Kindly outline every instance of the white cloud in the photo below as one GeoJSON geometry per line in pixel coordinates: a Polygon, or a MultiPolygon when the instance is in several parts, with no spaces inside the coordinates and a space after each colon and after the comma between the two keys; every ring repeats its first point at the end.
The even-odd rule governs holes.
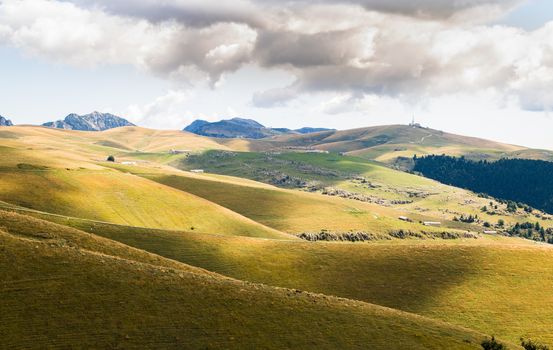
{"type": "MultiPolygon", "coordinates": [[[[55,61],[81,65],[114,64],[130,64],[156,75],[191,85],[207,82],[216,88],[224,75],[236,71],[245,65],[258,65],[265,68],[286,70],[297,78],[294,84],[259,92],[252,97],[253,105],[261,107],[281,106],[304,93],[332,92],[340,96],[357,96],[350,102],[363,100],[363,96],[384,96],[406,101],[420,101],[432,96],[447,95],[461,91],[474,92],[494,89],[507,97],[517,97],[523,107],[531,110],[550,109],[553,105],[553,59],[553,23],[533,32],[502,26],[486,25],[486,21],[495,19],[521,2],[517,0],[394,0],[324,0],[314,1],[300,0],[285,2],[273,0],[222,0],[216,3],[198,0],[134,1],[79,0],[75,1],[21,0],[2,0],[0,4],[0,40],[29,52],[55,61]]],[[[329,107],[330,111],[340,111],[338,107],[329,107]]]]}
{"type": "Polygon", "coordinates": [[[290,86],[285,88],[279,88],[271,89],[255,93],[253,96],[252,101],[253,105],[257,107],[264,108],[281,107],[286,106],[287,102],[297,97],[299,93],[294,86],[290,86]]]}
{"type": "Polygon", "coordinates": [[[129,116],[129,120],[136,124],[141,126],[162,129],[181,129],[194,120],[193,114],[187,110],[186,105],[192,95],[190,91],[176,90],[170,90],[165,95],[157,97],[155,100],[142,106],[134,105],[129,106],[125,114],[129,116]]]}
{"type": "Polygon", "coordinates": [[[256,37],[256,32],[250,29],[247,25],[238,23],[221,23],[202,28],[190,27],[175,21],[152,23],[144,19],[140,19],[110,15],[97,8],[84,9],[67,2],[40,0],[5,0],[0,3],[0,39],[35,55],[43,56],[55,61],[79,65],[131,64],[164,77],[176,77],[193,81],[198,75],[186,73],[199,71],[206,73],[213,83],[217,81],[224,72],[237,70],[245,63],[250,61],[250,56],[256,37]]]}

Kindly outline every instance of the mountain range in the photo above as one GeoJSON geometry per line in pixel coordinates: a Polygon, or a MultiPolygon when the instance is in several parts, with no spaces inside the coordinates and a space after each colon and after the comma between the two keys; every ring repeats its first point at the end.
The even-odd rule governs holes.
{"type": "Polygon", "coordinates": [[[210,122],[203,120],[196,120],[183,130],[200,135],[205,136],[221,138],[240,138],[259,139],[287,134],[305,134],[323,131],[328,131],[332,129],[306,127],[299,129],[293,130],[286,128],[268,128],[252,119],[236,118],[226,120],[222,120],[217,122],[210,122]]]}
{"type": "Polygon", "coordinates": [[[0,126],[11,126],[14,124],[10,121],[12,120],[7,119],[4,117],[0,115],[0,126]]]}
{"type": "MultiPolygon", "coordinates": [[[[413,124],[409,125],[386,125],[344,130],[305,127],[300,129],[276,128],[266,127],[253,119],[233,118],[216,122],[196,120],[186,127],[184,131],[203,136],[211,137],[217,143],[226,144],[228,139],[236,138],[243,139],[244,150],[253,151],[263,151],[287,149],[312,150],[323,152],[335,152],[377,161],[408,169],[413,165],[410,160],[414,155],[445,154],[453,156],[463,156],[475,160],[509,158],[533,159],[553,161],[553,151],[534,149],[501,143],[483,139],[458,135],[413,124]]],[[[65,119],[42,124],[47,127],[62,129],[86,131],[101,131],[126,126],[136,126],[124,118],[108,113],[93,112],[85,115],[69,114],[65,119]]],[[[0,126],[12,126],[12,122],[0,115],[0,126]]]]}
{"type": "Polygon", "coordinates": [[[108,113],[101,113],[96,111],[85,115],[70,114],[62,120],[44,123],[43,126],[54,128],[85,131],[100,131],[125,126],[135,126],[125,119],[108,113]]]}

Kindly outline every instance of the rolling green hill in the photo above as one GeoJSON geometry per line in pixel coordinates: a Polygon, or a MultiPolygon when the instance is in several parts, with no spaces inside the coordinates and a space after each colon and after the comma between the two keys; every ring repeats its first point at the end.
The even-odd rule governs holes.
{"type": "Polygon", "coordinates": [[[494,334],[514,348],[520,336],[552,344],[553,308],[551,300],[553,253],[549,245],[500,235],[516,222],[538,222],[544,227],[553,227],[553,220],[542,212],[508,211],[505,203],[385,166],[376,160],[387,161],[403,151],[377,150],[401,143],[429,151],[450,149],[462,153],[470,149],[492,158],[514,152],[538,157],[541,152],[422,129],[392,126],[254,141],[245,139],[216,140],[181,132],[159,131],[132,127],[92,133],[19,126],[0,131],[0,286],[7,312],[0,313],[0,334],[8,348],[269,348],[478,349],[483,336],[494,334]],[[289,235],[325,230],[335,233],[364,232],[371,236],[370,242],[308,242],[289,235]],[[441,222],[439,226],[424,226],[423,221],[441,222]],[[329,149],[331,153],[315,153],[312,148],[329,149]],[[473,222],[461,222],[469,215],[479,217],[473,222]],[[114,155],[116,162],[105,162],[107,155],[114,155]],[[483,234],[488,228],[500,234],[483,234]],[[377,152],[369,156],[355,152],[377,152]]]}
{"type": "MultiPolygon", "coordinates": [[[[500,203],[492,198],[486,198],[471,192],[444,185],[426,178],[388,168],[381,164],[358,157],[338,155],[334,153],[326,154],[291,152],[244,152],[208,151],[179,161],[176,165],[183,169],[202,168],[209,172],[247,178],[284,187],[325,194],[325,197],[344,197],[359,203],[376,205],[380,212],[392,218],[396,227],[406,228],[398,219],[399,216],[407,216],[415,221],[442,221],[442,227],[457,229],[485,231],[484,222],[495,226],[501,219],[509,226],[516,222],[539,221],[547,227],[553,226],[553,221],[550,216],[538,211],[528,214],[521,209],[514,213],[506,211],[506,203],[500,203]],[[478,216],[478,227],[467,225],[452,220],[463,216],[478,216]],[[489,207],[490,210],[483,211],[482,207],[489,207]]],[[[193,186],[184,184],[192,180],[179,179],[181,188],[229,207],[226,203],[233,198],[232,193],[247,193],[247,189],[228,191],[229,195],[206,194],[211,186],[193,186]]],[[[162,182],[175,184],[177,180],[173,178],[162,182]]],[[[269,210],[276,210],[279,205],[271,205],[269,210]]],[[[250,194],[250,198],[262,198],[250,194]]],[[[280,203],[277,199],[272,204],[280,203]]],[[[233,210],[241,211],[234,206],[233,210]]]]}
{"type": "Polygon", "coordinates": [[[199,197],[138,177],[108,169],[100,170],[31,169],[5,168],[0,171],[0,200],[25,207],[58,214],[121,224],[144,227],[191,230],[224,234],[234,234],[289,239],[293,238],[199,197]]]}
{"type": "Polygon", "coordinates": [[[526,240],[493,236],[478,240],[395,241],[384,243],[318,243],[264,240],[242,237],[233,237],[143,229],[101,224],[93,224],[72,220],[65,223],[155,254],[239,279],[283,287],[295,288],[367,302],[415,313],[498,336],[516,343],[521,335],[553,345],[553,338],[549,331],[552,321],[553,299],[549,292],[553,284],[553,250],[549,246],[536,244],[526,240]]]}
{"type": "Polygon", "coordinates": [[[280,149],[315,149],[336,152],[340,152],[386,163],[395,163],[397,159],[402,157],[411,158],[415,155],[444,154],[455,156],[463,155],[472,159],[497,159],[501,157],[527,157],[533,159],[553,160],[553,152],[544,150],[530,150],[524,147],[505,144],[487,140],[453,134],[434,129],[404,125],[386,125],[348,130],[328,131],[306,135],[288,135],[276,137],[271,140],[251,141],[248,147],[239,150],[262,151],[280,149]]]}
{"type": "Polygon", "coordinates": [[[401,348],[418,349],[477,349],[483,334],[422,317],[370,304],[305,292],[237,281],[156,256],[72,229],[20,215],[0,211],[0,251],[0,269],[2,297],[2,312],[0,316],[0,331],[3,348],[152,348],[176,349],[184,347],[192,349],[209,348],[310,348],[377,349],[401,348]]]}

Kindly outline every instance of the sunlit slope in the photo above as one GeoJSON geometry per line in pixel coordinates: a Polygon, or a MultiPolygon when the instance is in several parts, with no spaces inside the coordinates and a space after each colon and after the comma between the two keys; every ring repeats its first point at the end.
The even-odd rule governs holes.
{"type": "MultiPolygon", "coordinates": [[[[334,197],[340,196],[339,191],[346,192],[345,197],[361,199],[349,202],[360,203],[360,200],[370,203],[394,218],[398,227],[402,227],[398,219],[398,215],[407,216],[416,221],[425,220],[440,221],[444,227],[483,231],[482,223],[487,222],[494,226],[501,220],[509,224],[519,221],[539,221],[546,226],[551,226],[551,220],[543,221],[536,216],[541,213],[527,214],[522,209],[514,213],[506,212],[506,205],[465,190],[445,185],[423,177],[392,169],[375,162],[352,156],[342,156],[334,153],[320,154],[293,152],[242,152],[210,151],[181,160],[177,165],[184,169],[202,168],[210,172],[247,178],[267,183],[275,183],[281,186],[296,188],[329,194],[334,193],[334,197]],[[462,216],[477,215],[481,220],[479,229],[452,220],[462,216]],[[282,178],[294,180],[282,183],[282,178]],[[486,212],[482,211],[483,206],[489,208],[486,212]]],[[[203,190],[203,186],[183,186],[182,188],[220,203],[231,199],[235,196],[231,190],[227,198],[217,193],[210,194],[209,189],[203,190]]],[[[267,210],[277,209],[272,206],[267,210]]]]}
{"type": "Polygon", "coordinates": [[[501,157],[521,157],[535,159],[553,159],[553,152],[544,150],[536,150],[475,138],[462,136],[425,128],[417,128],[401,125],[381,126],[339,131],[330,131],[301,135],[285,135],[273,138],[259,140],[210,138],[175,130],[156,130],[137,127],[122,127],[99,132],[87,132],[30,126],[17,126],[0,129],[0,140],[3,146],[34,151],[47,155],[41,159],[45,165],[58,164],[60,160],[73,166],[90,166],[89,161],[103,159],[109,154],[115,154],[122,157],[149,161],[168,162],[183,158],[178,154],[170,154],[170,150],[181,151],[203,151],[211,149],[243,151],[264,151],[277,149],[304,148],[312,148],[337,152],[342,152],[366,158],[390,163],[399,157],[410,157],[414,155],[437,154],[465,155],[476,159],[495,159],[501,157]]]}
{"type": "Polygon", "coordinates": [[[152,348],[160,349],[249,348],[279,349],[286,348],[319,349],[323,348],[362,349],[478,349],[482,335],[472,331],[413,315],[365,303],[285,289],[280,289],[233,280],[125,247],[75,230],[71,230],[20,215],[9,214],[0,211],[0,250],[0,283],[2,291],[2,311],[0,315],[0,331],[3,347],[35,349],[52,348],[152,348]]]}
{"type": "Polygon", "coordinates": [[[0,160],[2,166],[26,163],[56,167],[64,167],[74,168],[79,167],[96,168],[94,163],[105,159],[109,155],[131,159],[161,162],[167,162],[183,156],[178,154],[170,154],[170,150],[183,151],[198,151],[210,149],[230,149],[218,143],[216,139],[212,139],[180,131],[164,131],[132,127],[125,127],[107,130],[102,132],[88,132],[29,126],[18,126],[0,129],[0,142],[3,151],[0,160]]]}
{"type": "MultiPolygon", "coordinates": [[[[99,225],[92,228],[93,232],[138,248],[239,279],[345,297],[408,311],[502,337],[516,343],[521,336],[553,344],[553,336],[550,331],[553,324],[553,250],[548,246],[520,239],[491,236],[475,240],[435,241],[393,241],[388,243],[319,243],[278,241],[168,232],[99,225]]],[[[86,229],[85,224],[74,221],[65,223],[86,229]]]]}
{"type": "Polygon", "coordinates": [[[441,230],[438,228],[426,227],[418,223],[408,223],[398,219],[403,213],[394,209],[364,202],[298,191],[286,190],[268,186],[261,186],[253,182],[239,181],[231,177],[220,177],[191,175],[182,172],[171,174],[142,173],[138,168],[127,168],[126,171],[131,171],[142,177],[209,200],[262,224],[284,232],[293,233],[316,232],[327,230],[340,233],[352,231],[367,232],[382,237],[393,231],[402,229],[416,231],[425,230],[430,232],[441,230]]]}
{"type": "MultiPolygon", "coordinates": [[[[415,154],[421,155],[426,154],[440,154],[463,155],[479,159],[491,159],[508,156],[513,152],[526,150],[526,148],[477,138],[452,134],[433,129],[403,125],[387,125],[347,130],[329,131],[304,135],[290,135],[280,136],[269,140],[251,141],[248,149],[262,151],[272,148],[295,147],[300,148],[305,147],[336,152],[342,152],[378,161],[390,162],[399,157],[411,157],[415,154]]],[[[546,157],[551,158],[552,153],[548,152],[546,157]]]]}
{"type": "Polygon", "coordinates": [[[129,149],[152,153],[159,152],[165,152],[171,150],[184,150],[193,151],[211,149],[231,149],[220,144],[217,139],[208,138],[182,131],[172,130],[160,130],[148,129],[137,127],[122,127],[108,130],[96,136],[97,140],[110,140],[126,146],[129,149]]]}
{"type": "Polygon", "coordinates": [[[190,230],[213,233],[289,239],[290,237],[244,217],[225,208],[201,198],[143,178],[109,169],[97,170],[33,169],[5,168],[0,171],[0,200],[25,207],[58,214],[134,226],[173,229],[190,230]]]}

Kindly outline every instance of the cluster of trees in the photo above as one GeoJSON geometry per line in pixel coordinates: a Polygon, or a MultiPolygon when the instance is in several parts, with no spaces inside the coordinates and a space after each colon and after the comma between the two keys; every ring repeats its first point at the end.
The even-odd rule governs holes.
{"type": "Polygon", "coordinates": [[[517,223],[506,231],[512,236],[524,237],[525,238],[548,243],[553,244],[553,228],[545,228],[541,226],[539,222],[534,223],[528,222],[523,223],[517,223]]]}
{"type": "MultiPolygon", "coordinates": [[[[507,350],[507,346],[502,343],[498,342],[493,335],[491,339],[486,339],[480,343],[484,350],[507,350]]],[[[521,337],[521,346],[526,350],[549,350],[549,346],[537,343],[531,340],[527,340],[521,337]]]]}
{"type": "Polygon", "coordinates": [[[482,161],[471,161],[462,157],[458,158],[444,155],[439,156],[432,155],[423,157],[414,157],[414,171],[421,173],[425,176],[447,184],[486,194],[506,200],[507,211],[515,211],[521,206],[527,211],[531,211],[531,207],[516,202],[526,203],[535,208],[543,210],[549,213],[553,213],[553,168],[553,162],[519,159],[502,159],[494,162],[482,161]]]}
{"type": "Polygon", "coordinates": [[[478,215],[474,215],[474,217],[471,213],[470,215],[466,216],[463,214],[459,217],[454,216],[453,221],[458,221],[466,223],[473,223],[478,221],[478,215]]]}
{"type": "MultiPolygon", "coordinates": [[[[499,199],[498,202],[504,204],[506,207],[506,211],[513,213],[517,212],[518,209],[523,209],[527,213],[532,213],[535,209],[530,206],[520,202],[516,202],[509,200],[505,200],[499,199]]],[[[495,211],[499,210],[499,206],[491,201],[489,206],[482,206],[481,211],[492,215],[499,214],[495,211]]],[[[483,194],[479,194],[480,197],[487,197],[487,195],[483,194]]]]}

